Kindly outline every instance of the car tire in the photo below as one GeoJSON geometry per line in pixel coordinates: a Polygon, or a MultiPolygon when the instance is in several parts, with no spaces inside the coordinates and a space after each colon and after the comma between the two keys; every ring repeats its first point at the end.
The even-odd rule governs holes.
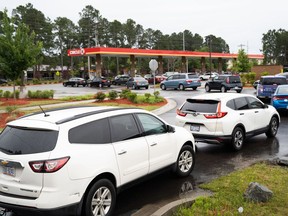
{"type": "Polygon", "coordinates": [[[243,129],[239,128],[241,127],[237,127],[233,130],[232,135],[231,143],[233,150],[238,151],[241,149],[242,149],[244,143],[245,135],[243,129]]]}
{"type": "Polygon", "coordinates": [[[79,86],[76,82],[76,87],[80,87],[79,86]]]}
{"type": "Polygon", "coordinates": [[[238,90],[235,92],[240,93],[241,93],[242,90],[238,90]]]}
{"type": "Polygon", "coordinates": [[[180,90],[183,91],[185,90],[185,88],[183,84],[180,84],[179,87],[180,90]]]}
{"type": "Polygon", "coordinates": [[[150,87],[148,86],[144,88],[148,89],[150,87]]]}
{"type": "Polygon", "coordinates": [[[194,167],[195,161],[195,155],[193,149],[190,145],[184,145],[180,151],[175,165],[175,174],[180,177],[185,177],[189,176],[192,171],[194,167]]]}
{"type": "Polygon", "coordinates": [[[224,87],[226,86],[221,86],[220,92],[221,91],[223,93],[227,92],[226,88],[224,87]]]}
{"type": "Polygon", "coordinates": [[[65,87],[67,87],[67,84],[65,83],[62,85],[65,87]]]}
{"type": "Polygon", "coordinates": [[[161,84],[160,87],[162,90],[166,90],[166,86],[163,84],[161,84]]]}
{"type": "Polygon", "coordinates": [[[133,90],[137,89],[136,88],[135,84],[133,84],[132,87],[133,90]]]}
{"type": "Polygon", "coordinates": [[[205,91],[208,92],[212,91],[211,90],[210,86],[208,85],[205,86],[205,91]]]}
{"type": "Polygon", "coordinates": [[[90,189],[88,192],[83,205],[83,209],[85,216],[103,215],[101,214],[105,212],[105,216],[111,216],[115,207],[116,201],[116,190],[113,184],[107,179],[101,179],[94,183],[94,184],[90,189]],[[98,207],[98,212],[94,213],[93,213],[98,207]]]}
{"type": "Polygon", "coordinates": [[[274,116],[273,116],[270,121],[269,126],[269,128],[267,132],[266,131],[266,136],[270,138],[271,137],[275,137],[278,131],[279,123],[278,119],[274,116]]]}
{"type": "Polygon", "coordinates": [[[197,87],[194,87],[191,89],[196,90],[197,90],[197,87]]]}

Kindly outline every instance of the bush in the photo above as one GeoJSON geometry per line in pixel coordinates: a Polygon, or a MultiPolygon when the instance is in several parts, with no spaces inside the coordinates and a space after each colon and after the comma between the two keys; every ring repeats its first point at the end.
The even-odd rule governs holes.
{"type": "Polygon", "coordinates": [[[135,103],[137,103],[137,94],[133,92],[129,92],[131,93],[127,94],[127,99],[132,102],[135,103]]]}
{"type": "Polygon", "coordinates": [[[118,97],[118,93],[114,90],[113,90],[109,92],[108,97],[110,100],[114,100],[118,97]]]}
{"type": "Polygon", "coordinates": [[[3,97],[7,99],[10,98],[11,94],[11,92],[10,91],[6,91],[3,93],[3,97]]]}
{"type": "Polygon", "coordinates": [[[123,89],[120,94],[120,96],[119,94],[120,98],[128,99],[126,98],[128,98],[128,94],[132,93],[131,92],[131,90],[129,89],[123,89]]]}
{"type": "Polygon", "coordinates": [[[149,102],[149,97],[150,99],[151,95],[150,93],[146,93],[144,94],[145,98],[145,101],[148,102],[149,102]]]}
{"type": "Polygon", "coordinates": [[[3,91],[4,90],[0,89],[0,97],[3,97],[3,91]]]}
{"type": "Polygon", "coordinates": [[[54,96],[54,90],[46,90],[42,91],[38,90],[36,91],[32,91],[28,90],[28,98],[39,99],[46,99],[53,98],[54,96]]]}
{"type": "Polygon", "coordinates": [[[160,92],[158,91],[156,91],[153,93],[156,99],[157,98],[160,96],[160,92]]]}
{"type": "Polygon", "coordinates": [[[106,97],[105,93],[101,92],[97,92],[95,95],[95,99],[97,99],[99,101],[103,101],[106,97]]]}

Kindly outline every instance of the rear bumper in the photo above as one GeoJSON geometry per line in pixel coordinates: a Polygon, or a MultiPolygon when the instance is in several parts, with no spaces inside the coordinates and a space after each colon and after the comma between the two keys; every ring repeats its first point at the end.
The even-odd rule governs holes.
{"type": "Polygon", "coordinates": [[[215,136],[207,135],[197,134],[193,134],[194,138],[195,138],[195,142],[200,142],[210,144],[221,144],[230,142],[232,138],[229,134],[229,136],[215,136]]]}
{"type": "Polygon", "coordinates": [[[48,216],[46,215],[53,216],[58,216],[81,215],[81,212],[80,203],[72,204],[73,205],[63,206],[58,208],[48,209],[42,209],[34,208],[23,206],[16,205],[0,202],[0,207],[1,207],[7,210],[8,212],[11,211],[14,213],[15,213],[20,216],[36,216],[34,215],[41,216],[48,216]]]}

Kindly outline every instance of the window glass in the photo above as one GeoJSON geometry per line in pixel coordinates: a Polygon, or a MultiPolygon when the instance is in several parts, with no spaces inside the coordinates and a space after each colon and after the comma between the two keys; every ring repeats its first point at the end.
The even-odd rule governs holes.
{"type": "Polygon", "coordinates": [[[181,109],[183,111],[193,112],[210,113],[216,113],[217,111],[218,101],[214,100],[201,100],[187,99],[186,103],[185,103],[181,109]]]}
{"type": "Polygon", "coordinates": [[[226,105],[228,107],[234,110],[236,109],[235,104],[233,99],[231,100],[229,100],[226,105]]]}
{"type": "Polygon", "coordinates": [[[120,115],[122,116],[111,117],[110,120],[111,127],[112,141],[113,142],[121,141],[130,139],[135,138],[140,136],[140,134],[134,118],[132,115],[120,115]]]}
{"type": "Polygon", "coordinates": [[[71,143],[75,143],[96,144],[101,144],[110,143],[111,141],[110,134],[109,123],[107,118],[103,119],[94,121],[81,125],[78,126],[69,130],[69,134],[68,135],[70,144],[71,143]]]}
{"type": "Polygon", "coordinates": [[[21,154],[27,154],[40,153],[50,151],[55,148],[58,136],[58,131],[46,130],[42,130],[22,128],[14,127],[7,126],[2,132],[0,136],[0,151],[1,151],[7,154],[12,154],[16,155],[21,154]]]}
{"type": "Polygon", "coordinates": [[[179,75],[172,75],[173,79],[172,77],[173,80],[178,79],[179,79],[179,75]]]}
{"type": "Polygon", "coordinates": [[[145,135],[159,134],[167,132],[166,131],[166,125],[161,121],[155,117],[151,115],[145,114],[137,114],[138,117],[140,121],[141,125],[142,125],[145,132],[145,135]]]}
{"type": "Polygon", "coordinates": [[[179,75],[179,79],[185,79],[187,77],[184,75],[179,75]]]}
{"type": "Polygon", "coordinates": [[[191,79],[195,79],[200,78],[196,75],[192,74],[188,74],[188,78],[191,79]]]}
{"type": "Polygon", "coordinates": [[[243,97],[234,99],[235,101],[236,109],[238,110],[242,110],[249,109],[248,103],[245,98],[246,97],[243,97]]]}
{"type": "Polygon", "coordinates": [[[258,100],[255,98],[251,97],[247,97],[248,103],[249,101],[250,108],[254,109],[255,108],[263,108],[263,104],[258,100]]]}

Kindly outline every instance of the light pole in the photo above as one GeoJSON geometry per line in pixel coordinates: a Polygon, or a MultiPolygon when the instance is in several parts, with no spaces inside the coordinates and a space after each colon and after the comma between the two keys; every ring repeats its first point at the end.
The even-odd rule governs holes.
{"type": "MultiPolygon", "coordinates": [[[[183,31],[183,51],[185,51],[185,31],[183,31]]],[[[188,74],[188,60],[186,56],[186,71],[188,74]]]]}
{"type": "Polygon", "coordinates": [[[210,79],[211,78],[212,64],[212,58],[211,54],[212,50],[211,41],[211,36],[210,34],[208,38],[209,44],[209,67],[210,73],[209,71],[210,75],[210,79]]]}

